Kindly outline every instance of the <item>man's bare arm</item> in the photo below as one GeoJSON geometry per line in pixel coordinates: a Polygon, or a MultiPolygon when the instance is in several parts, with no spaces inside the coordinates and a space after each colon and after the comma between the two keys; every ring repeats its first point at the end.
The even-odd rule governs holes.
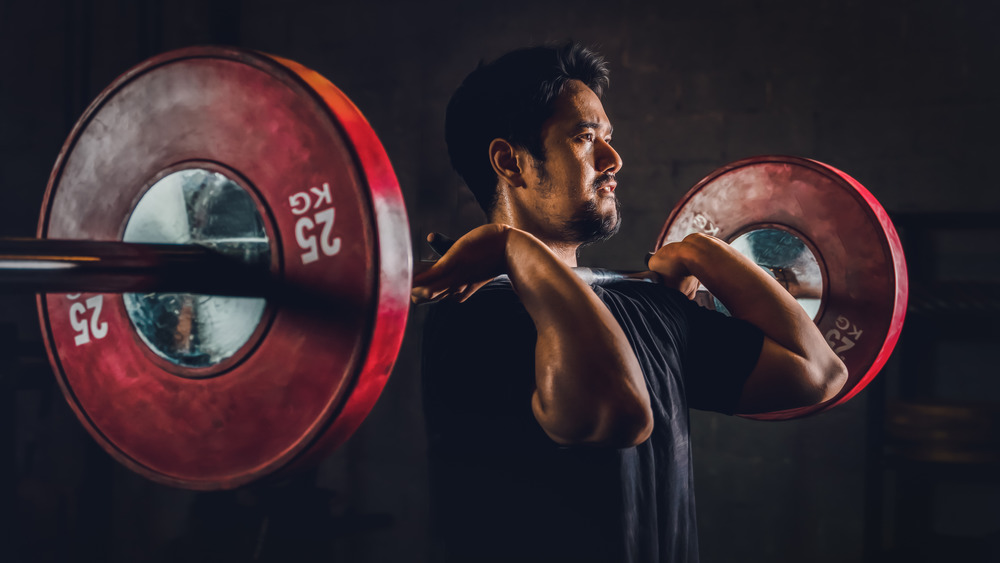
{"type": "Polygon", "coordinates": [[[639,365],[624,333],[614,317],[593,291],[533,235],[504,225],[489,224],[472,231],[462,238],[429,270],[415,277],[413,295],[415,301],[448,297],[464,300],[495,276],[506,273],[535,324],[538,334],[535,355],[537,385],[531,401],[534,415],[545,432],[557,443],[625,447],[643,442],[652,431],[652,414],[649,397],[639,365]]]}
{"type": "MultiPolygon", "coordinates": [[[[760,359],[746,382],[737,409],[742,414],[769,412],[817,404],[833,398],[840,391],[847,379],[846,367],[827,344],[816,326],[795,299],[757,265],[724,242],[706,235],[694,234],[679,242],[662,247],[650,260],[649,268],[660,274],[667,282],[692,295],[698,280],[724,303],[734,317],[743,319],[763,330],[765,337],[760,359]]],[[[725,343],[719,342],[720,349],[724,351],[725,343]]]]}

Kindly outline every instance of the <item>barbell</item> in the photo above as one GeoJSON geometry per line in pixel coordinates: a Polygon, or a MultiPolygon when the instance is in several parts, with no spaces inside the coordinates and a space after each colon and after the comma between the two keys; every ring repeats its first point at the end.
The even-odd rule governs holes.
{"type": "MultiPolygon", "coordinates": [[[[363,115],[339,89],[315,72],[287,59],[235,48],[197,47],[161,54],[126,72],[99,95],[74,127],[57,160],[48,183],[36,239],[0,240],[0,289],[36,291],[45,347],[62,392],[87,431],[117,460],[153,481],[193,489],[232,488],[313,462],[344,442],[365,418],[384,387],[398,353],[408,315],[412,259],[405,205],[388,157],[363,115]]],[[[897,234],[884,210],[866,189],[838,169],[803,158],[770,156],[743,160],[716,171],[695,186],[670,213],[655,248],[700,231],[725,239],[762,265],[795,294],[849,368],[849,381],[839,396],[819,406],[752,417],[775,420],[805,416],[839,405],[859,392],[883,366],[899,335],[907,298],[906,266],[897,234]]],[[[637,276],[599,270],[580,271],[591,284],[637,276]]],[[[722,311],[725,306],[703,291],[699,302],[722,311]]]]}

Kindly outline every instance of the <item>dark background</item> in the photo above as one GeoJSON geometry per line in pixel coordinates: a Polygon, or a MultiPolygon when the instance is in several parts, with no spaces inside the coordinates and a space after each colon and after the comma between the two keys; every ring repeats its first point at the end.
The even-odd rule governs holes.
{"type": "MultiPolygon", "coordinates": [[[[443,139],[443,111],[450,93],[476,62],[520,46],[570,38],[596,46],[609,60],[613,78],[605,103],[625,164],[619,190],[626,222],[616,239],[585,251],[583,264],[637,269],[679,196],[712,170],[738,158],[767,153],[795,154],[825,161],[855,176],[881,200],[901,230],[913,278],[914,298],[900,345],[880,379],[850,403],[819,417],[783,423],[763,423],[694,412],[692,418],[703,560],[708,563],[743,561],[1000,561],[1000,465],[996,464],[1000,386],[995,359],[996,328],[1000,197],[994,170],[1000,109],[1000,21],[995,3],[983,1],[785,1],[501,3],[373,1],[348,3],[310,0],[224,2],[91,0],[0,2],[0,236],[33,236],[49,171],[69,130],[90,101],[118,75],[148,56],[185,45],[229,44],[258,49],[301,62],[329,78],[359,105],[384,143],[404,192],[415,238],[434,230],[460,234],[482,218],[448,164],[443,139]],[[898,410],[912,403],[944,405],[940,420],[925,416],[899,421],[898,410]]],[[[0,296],[0,416],[1,560],[26,561],[422,561],[427,551],[428,494],[418,368],[421,311],[415,309],[396,369],[375,409],[352,439],[314,470],[289,480],[229,492],[197,493],[166,488],[132,474],[100,450],[73,417],[46,366],[32,296],[0,296]]]]}

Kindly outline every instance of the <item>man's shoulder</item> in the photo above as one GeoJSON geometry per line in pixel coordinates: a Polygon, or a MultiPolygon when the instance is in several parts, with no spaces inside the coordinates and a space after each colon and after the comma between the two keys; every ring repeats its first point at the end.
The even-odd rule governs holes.
{"type": "Polygon", "coordinates": [[[640,313],[667,314],[685,308],[689,301],[687,297],[676,289],[657,283],[643,282],[631,280],[623,280],[599,286],[594,288],[598,295],[609,307],[622,306],[640,313]]]}
{"type": "Polygon", "coordinates": [[[520,306],[520,300],[509,281],[502,278],[490,282],[481,288],[464,302],[460,302],[453,300],[444,300],[430,305],[431,317],[445,314],[451,316],[473,315],[478,316],[487,310],[496,309],[504,310],[508,307],[520,306]]]}
{"type": "Polygon", "coordinates": [[[493,281],[481,288],[464,302],[446,300],[430,305],[425,326],[431,330],[448,330],[452,331],[475,330],[485,330],[490,333],[515,328],[534,329],[531,319],[509,281],[501,279],[493,281]]]}

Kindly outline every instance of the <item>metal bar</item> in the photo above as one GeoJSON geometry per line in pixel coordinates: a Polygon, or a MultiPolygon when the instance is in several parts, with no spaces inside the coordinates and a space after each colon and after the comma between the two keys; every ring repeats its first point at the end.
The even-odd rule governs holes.
{"type": "Polygon", "coordinates": [[[657,273],[650,271],[625,272],[599,268],[576,267],[572,270],[589,285],[603,285],[621,281],[635,281],[657,283],[661,282],[660,277],[657,273]]]}
{"type": "MultiPolygon", "coordinates": [[[[628,281],[652,283],[661,283],[661,278],[657,273],[650,271],[618,271],[607,269],[583,267],[573,267],[572,271],[588,285],[595,286],[600,286],[622,281],[628,281]]],[[[498,280],[509,280],[509,276],[503,274],[494,279],[498,280]]]]}
{"type": "MultiPolygon", "coordinates": [[[[574,267],[574,271],[587,285],[604,285],[620,281],[635,281],[661,283],[661,277],[653,271],[618,271],[600,268],[574,267]]],[[[432,233],[428,238],[428,243],[432,249],[440,258],[453,246],[456,241],[440,233],[432,233]]],[[[497,279],[510,279],[505,275],[500,275],[497,279]]]]}
{"type": "MultiPolygon", "coordinates": [[[[0,293],[89,293],[176,292],[236,296],[273,296],[278,284],[265,267],[245,263],[204,246],[189,244],[156,244],[104,241],[16,238],[0,238],[0,293]]],[[[589,285],[601,285],[622,281],[659,282],[659,276],[653,272],[621,272],[605,269],[580,267],[573,270],[589,285]]]]}
{"type": "Polygon", "coordinates": [[[247,264],[206,247],[190,245],[124,243],[120,241],[100,241],[0,238],[0,292],[63,293],[175,292],[238,296],[264,296],[273,285],[266,267],[247,264]]]}

